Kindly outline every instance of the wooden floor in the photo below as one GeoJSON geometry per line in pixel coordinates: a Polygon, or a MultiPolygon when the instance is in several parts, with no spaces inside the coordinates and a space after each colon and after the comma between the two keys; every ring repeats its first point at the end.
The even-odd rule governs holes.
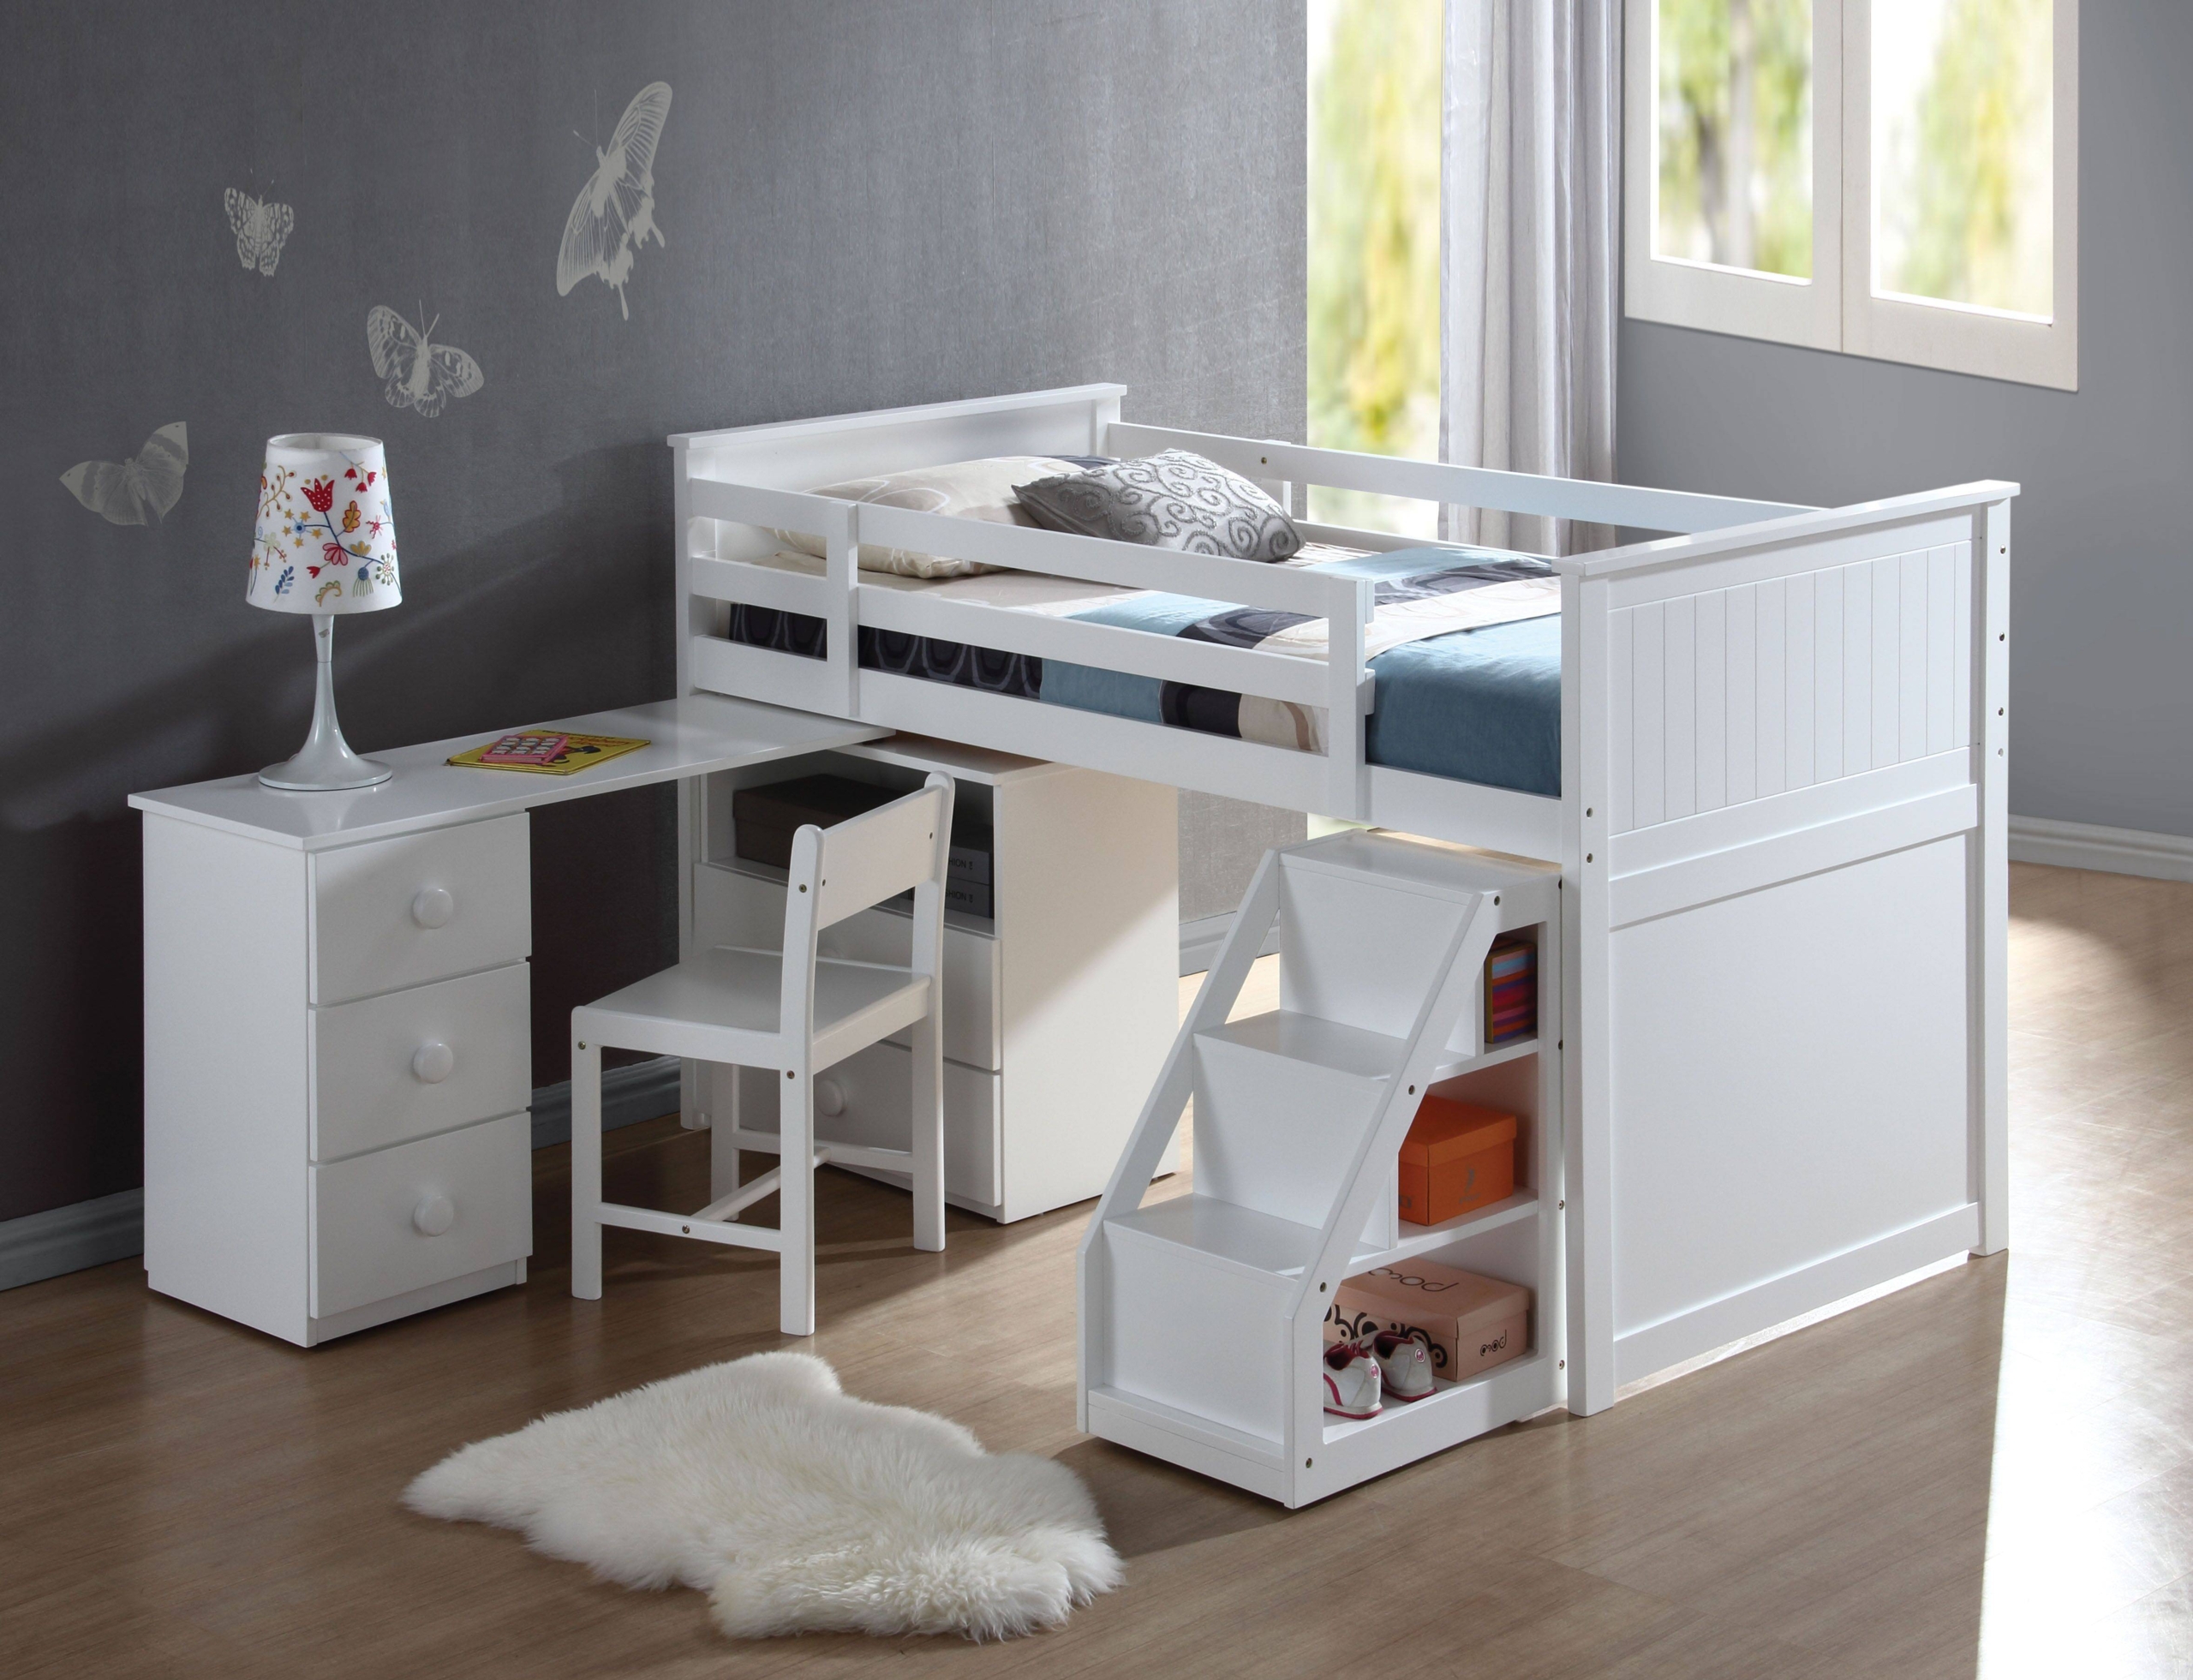
{"type": "MultiPolygon", "coordinates": [[[[408,1676],[1116,1675],[1843,1677],[2181,1675],[2193,1671],[2193,887],[2029,867],[2013,882],[2013,1248],[1574,1420],[1559,1413],[1503,1431],[1296,1514],[1079,1435],[1073,1428],[1073,1256],[1086,1208],[1004,1228],[955,1217],[947,1254],[914,1253],[902,1195],[826,1173],[819,1351],[858,1395],[939,1410],[971,1426],[990,1447],[1054,1455],[1091,1484],[1128,1566],[1128,1583],[1054,1635],[1002,1646],[828,1636],[735,1647],[713,1631],[699,1594],[629,1593],[529,1553],[507,1534],[414,1518],[394,1504],[407,1479],[460,1443],[693,1366],[779,1346],[770,1259],[612,1231],[606,1299],[581,1304],[567,1296],[563,1151],[539,1157],[538,1250],[529,1285],[303,1353],[148,1294],[133,1261],[0,1295],[0,1673],[110,1676],[408,1676]]],[[[696,1205],[705,1198],[705,1139],[659,1121],[615,1134],[611,1196],[696,1205]]]]}

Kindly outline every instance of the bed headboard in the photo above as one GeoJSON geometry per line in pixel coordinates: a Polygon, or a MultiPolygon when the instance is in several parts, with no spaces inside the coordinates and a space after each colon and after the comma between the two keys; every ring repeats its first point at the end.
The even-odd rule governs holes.
{"type": "Polygon", "coordinates": [[[1124,385],[1095,385],[699,433],[672,435],[672,449],[685,451],[690,472],[774,488],[798,490],[855,477],[1005,454],[1102,454],[1107,428],[1120,419],[1124,385]]]}

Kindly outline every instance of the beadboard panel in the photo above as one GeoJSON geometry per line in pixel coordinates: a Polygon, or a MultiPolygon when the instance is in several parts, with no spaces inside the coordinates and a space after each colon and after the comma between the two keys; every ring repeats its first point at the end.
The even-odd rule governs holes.
{"type": "Polygon", "coordinates": [[[1972,544],[1963,540],[1618,607],[1610,615],[1610,693],[1615,724],[1610,795],[1610,832],[1621,834],[1890,767],[1971,744],[1972,544]]]}

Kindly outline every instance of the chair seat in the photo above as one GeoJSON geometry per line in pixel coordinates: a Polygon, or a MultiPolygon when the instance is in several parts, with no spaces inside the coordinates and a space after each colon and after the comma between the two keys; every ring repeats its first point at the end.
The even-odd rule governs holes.
{"type": "MultiPolygon", "coordinates": [[[[624,1048],[758,1066],[783,1066],[778,1043],[783,962],[779,953],[719,946],[634,983],[575,1011],[575,1031],[583,1023],[604,1042],[624,1048]]],[[[904,968],[818,958],[815,966],[814,1067],[824,1067],[918,1019],[927,1010],[930,980],[904,968]]]]}

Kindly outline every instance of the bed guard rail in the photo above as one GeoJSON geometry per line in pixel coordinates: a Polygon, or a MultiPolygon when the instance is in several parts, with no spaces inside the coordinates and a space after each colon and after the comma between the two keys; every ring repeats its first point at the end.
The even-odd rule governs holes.
{"type": "Polygon", "coordinates": [[[1691,534],[1819,510],[1806,506],[1508,471],[1120,422],[1109,427],[1110,451],[1120,455],[1144,455],[1170,448],[1188,449],[1251,479],[1321,486],[1453,505],[1496,510],[1645,530],[1691,534]]]}
{"type": "Polygon", "coordinates": [[[1325,712],[1325,799],[1333,816],[1357,816],[1365,806],[1365,721],[1374,703],[1374,682],[1365,664],[1365,632],[1376,607],[1371,581],[1040,529],[696,478],[689,482],[689,514],[769,530],[810,533],[822,538],[827,549],[822,577],[696,553],[688,557],[692,595],[804,614],[824,620],[828,691],[843,695],[842,713],[857,715],[857,630],[898,632],[1257,697],[1325,712]],[[1214,644],[861,583],[854,555],[862,542],[1123,588],[1187,595],[1325,621],[1329,639],[1327,661],[1214,644]]]}

